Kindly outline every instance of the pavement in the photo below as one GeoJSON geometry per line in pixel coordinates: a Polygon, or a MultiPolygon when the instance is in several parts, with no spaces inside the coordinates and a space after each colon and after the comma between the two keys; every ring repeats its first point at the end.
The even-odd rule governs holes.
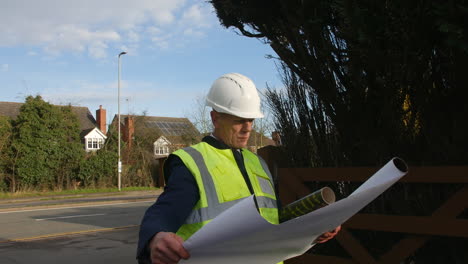
{"type": "Polygon", "coordinates": [[[154,189],[156,190],[140,191],[105,192],[103,193],[77,194],[61,195],[55,195],[20,198],[16,198],[0,199],[0,211],[6,211],[28,207],[52,207],[76,205],[76,204],[103,203],[129,201],[145,201],[156,200],[162,192],[162,189],[154,189]]]}

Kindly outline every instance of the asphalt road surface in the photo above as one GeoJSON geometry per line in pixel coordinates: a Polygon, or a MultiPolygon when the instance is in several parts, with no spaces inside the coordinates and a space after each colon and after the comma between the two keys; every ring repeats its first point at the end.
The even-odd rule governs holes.
{"type": "Polygon", "coordinates": [[[0,209],[0,264],[6,264],[39,263],[37,264],[65,263],[69,264],[82,263],[90,264],[105,263],[121,264],[126,263],[136,263],[135,257],[138,238],[139,225],[146,208],[154,202],[155,197],[140,199],[133,198],[129,199],[122,198],[105,200],[101,198],[83,203],[64,201],[63,203],[55,201],[54,205],[44,206],[37,202],[33,206],[21,207],[18,203],[15,208],[0,209]]]}
{"type": "Polygon", "coordinates": [[[0,243],[0,263],[5,264],[24,264],[28,263],[47,264],[63,263],[70,264],[100,264],[105,263],[120,264],[137,263],[135,259],[136,251],[136,244],[138,240],[138,227],[128,227],[130,228],[119,229],[107,232],[96,232],[69,236],[65,235],[53,238],[27,241],[21,241],[5,243],[0,243]]]}

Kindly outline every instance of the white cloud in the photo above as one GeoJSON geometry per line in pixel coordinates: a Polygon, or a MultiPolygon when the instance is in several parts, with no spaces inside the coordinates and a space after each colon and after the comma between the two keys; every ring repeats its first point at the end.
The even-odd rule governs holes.
{"type": "Polygon", "coordinates": [[[183,34],[186,36],[191,36],[195,37],[200,38],[206,35],[203,33],[205,32],[191,28],[187,28],[189,29],[184,30],[183,34]]]}
{"type": "Polygon", "coordinates": [[[153,35],[155,36],[151,37],[151,41],[152,41],[154,45],[161,49],[168,49],[170,45],[169,44],[172,37],[172,36],[169,32],[168,34],[162,35],[153,35]]]}
{"type": "Polygon", "coordinates": [[[108,55],[107,54],[106,50],[108,46],[103,42],[101,41],[97,42],[95,42],[90,45],[88,49],[88,52],[91,57],[98,58],[104,58],[108,55]]]}
{"type": "Polygon", "coordinates": [[[203,6],[196,4],[186,9],[182,15],[182,18],[180,22],[180,26],[182,30],[183,35],[187,37],[188,36],[190,37],[201,38],[205,36],[205,30],[211,27],[212,24],[216,23],[214,20],[215,16],[213,14],[213,10],[211,6],[203,6]]]}
{"type": "Polygon", "coordinates": [[[163,31],[160,28],[152,26],[147,28],[146,33],[154,35],[162,34],[163,31]]]}
{"type": "Polygon", "coordinates": [[[122,51],[124,51],[128,53],[126,54],[132,56],[136,56],[140,55],[139,52],[139,45],[137,43],[133,43],[128,45],[123,45],[117,50],[122,51]]]}
{"type": "MultiPolygon", "coordinates": [[[[117,81],[108,82],[94,83],[82,80],[75,80],[63,84],[63,87],[43,90],[40,94],[47,101],[53,104],[62,105],[87,106],[92,113],[101,105],[106,109],[108,114],[112,115],[117,113],[117,81]]],[[[154,103],[155,97],[159,100],[166,101],[173,100],[173,95],[170,89],[153,89],[157,84],[148,82],[140,81],[135,82],[121,81],[121,112],[124,113],[130,112],[135,114],[139,114],[148,109],[150,114],[156,115],[160,112],[153,107],[160,105],[154,103]]],[[[179,95],[179,101],[183,97],[179,95]]]]}
{"type": "MultiPolygon", "coordinates": [[[[75,80],[63,84],[63,87],[52,89],[46,89],[41,92],[42,96],[54,104],[66,104],[70,103],[74,105],[78,105],[90,102],[97,102],[100,104],[114,104],[117,99],[117,89],[118,85],[116,81],[99,83],[94,83],[82,80],[75,80]]],[[[144,82],[130,82],[123,80],[121,82],[121,98],[122,102],[126,98],[133,98],[138,101],[153,100],[152,98],[161,97],[163,92],[152,89],[155,85],[154,83],[144,82]]]]}
{"type": "Polygon", "coordinates": [[[79,1],[65,0],[60,1],[52,0],[17,0],[13,1],[3,1],[0,10],[0,46],[12,47],[18,45],[36,48],[42,48],[47,54],[56,56],[66,52],[88,53],[93,58],[106,58],[108,49],[131,44],[137,45],[142,43],[146,40],[151,40],[157,46],[171,47],[171,43],[180,42],[180,38],[186,40],[186,36],[196,37],[198,38],[204,36],[203,29],[207,29],[215,21],[211,6],[206,3],[201,4],[196,0],[136,0],[129,2],[125,0],[83,0],[79,1]]]}
{"type": "Polygon", "coordinates": [[[184,11],[183,16],[182,14],[182,19],[185,23],[189,23],[198,27],[207,27],[211,24],[209,24],[207,13],[211,11],[211,9],[207,7],[203,7],[198,4],[195,4],[184,11]]]}
{"type": "Polygon", "coordinates": [[[129,31],[128,31],[126,35],[126,39],[130,42],[139,42],[140,40],[140,34],[136,31],[131,30],[129,31]]]}
{"type": "Polygon", "coordinates": [[[193,4],[182,10],[180,17],[169,29],[163,25],[158,27],[154,26],[147,28],[146,32],[155,46],[160,49],[168,49],[175,48],[179,49],[184,46],[188,45],[189,42],[195,39],[199,39],[207,36],[206,32],[213,24],[218,23],[213,11],[211,5],[193,4]]]}

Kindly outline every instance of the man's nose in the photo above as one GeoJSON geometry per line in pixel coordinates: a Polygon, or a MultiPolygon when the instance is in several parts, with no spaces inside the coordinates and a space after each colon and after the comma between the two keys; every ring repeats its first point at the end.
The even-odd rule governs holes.
{"type": "Polygon", "coordinates": [[[247,120],[243,122],[243,125],[242,130],[245,132],[250,132],[252,130],[253,122],[254,121],[248,120],[247,120]]]}

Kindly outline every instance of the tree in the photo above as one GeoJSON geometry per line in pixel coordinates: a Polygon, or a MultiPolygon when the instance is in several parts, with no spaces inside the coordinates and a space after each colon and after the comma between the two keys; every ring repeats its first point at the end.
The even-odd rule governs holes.
{"type": "Polygon", "coordinates": [[[9,170],[11,165],[11,161],[9,151],[11,144],[11,138],[12,130],[11,121],[8,117],[0,116],[0,191],[7,191],[8,187],[7,182],[8,177],[11,179],[10,171],[9,170]]]}
{"type": "MultiPolygon", "coordinates": [[[[468,77],[465,65],[468,58],[468,4],[464,1],[352,1],[337,0],[331,1],[273,0],[265,1],[211,0],[222,25],[235,28],[244,36],[258,38],[271,46],[280,60],[286,91],[276,91],[271,89],[267,96],[278,128],[292,165],[309,166],[373,166],[383,164],[394,156],[400,156],[412,166],[425,165],[467,165],[468,153],[462,146],[468,146],[468,121],[468,105],[465,101],[468,96],[468,77]]],[[[390,213],[418,212],[422,215],[431,214],[433,209],[432,197],[446,197],[461,186],[406,186],[399,186],[383,195],[388,197],[396,193],[405,193],[407,200],[401,202],[384,199],[377,201],[390,213]]],[[[434,239],[418,252],[406,263],[452,262],[463,263],[460,256],[466,256],[467,240],[434,239]]],[[[375,253],[385,247],[385,242],[399,239],[398,234],[389,234],[378,243],[369,243],[375,253]]],[[[359,241],[367,241],[375,234],[360,234],[359,241]]],[[[364,209],[375,212],[378,208],[375,203],[364,209]]]]}
{"type": "Polygon", "coordinates": [[[210,113],[211,109],[207,108],[205,104],[206,97],[201,95],[196,97],[193,104],[186,115],[189,120],[191,120],[194,125],[198,130],[201,134],[205,134],[209,133],[213,131],[213,126],[211,120],[210,113]]]}
{"type": "Polygon", "coordinates": [[[83,187],[108,187],[117,185],[117,175],[118,153],[118,134],[114,124],[111,124],[109,127],[106,140],[103,147],[95,152],[91,152],[86,154],[84,159],[82,159],[79,165],[79,169],[77,175],[77,179],[83,187]]]}
{"type": "Polygon", "coordinates": [[[467,164],[468,153],[457,146],[468,144],[468,124],[465,120],[468,113],[468,105],[463,102],[468,94],[468,78],[463,69],[468,57],[467,23],[465,18],[468,10],[466,2],[408,1],[375,2],[371,1],[302,1],[296,0],[246,1],[211,0],[219,18],[224,27],[234,27],[244,36],[260,38],[271,46],[283,63],[307,85],[304,90],[296,92],[307,98],[314,99],[306,104],[303,110],[310,113],[303,118],[311,116],[312,107],[310,103],[315,100],[320,106],[315,109],[321,111],[335,131],[339,146],[337,159],[330,157],[327,162],[334,162],[338,165],[366,165],[379,164],[395,155],[399,155],[412,164],[444,164],[448,165],[467,164]]]}
{"type": "Polygon", "coordinates": [[[142,115],[134,116],[130,117],[134,120],[135,133],[132,140],[133,142],[130,148],[127,142],[123,149],[126,157],[124,164],[127,164],[125,174],[125,179],[122,183],[134,186],[151,186],[155,177],[157,163],[154,157],[154,141],[161,136],[161,133],[153,128],[148,127],[145,123],[149,120],[145,111],[142,115]]]}
{"type": "Polygon", "coordinates": [[[22,188],[34,188],[49,189],[57,187],[60,188],[72,182],[73,172],[77,167],[84,151],[80,143],[78,118],[71,111],[70,106],[64,107],[54,106],[46,102],[39,96],[34,97],[28,96],[25,103],[21,106],[19,115],[13,123],[13,128],[11,150],[11,158],[14,162],[12,171],[14,179],[10,182],[12,191],[16,191],[17,187],[22,188]]]}
{"type": "Polygon", "coordinates": [[[77,174],[77,179],[80,183],[80,186],[87,187],[113,187],[117,185],[117,166],[118,156],[116,151],[112,151],[105,147],[104,148],[87,154],[85,158],[80,162],[79,166],[79,170],[77,174]]]}
{"type": "Polygon", "coordinates": [[[78,117],[73,113],[70,105],[67,106],[63,106],[57,107],[58,111],[58,120],[60,121],[57,125],[56,129],[52,130],[54,132],[54,136],[57,140],[58,147],[50,159],[56,160],[57,167],[53,168],[53,172],[56,178],[55,181],[57,189],[62,187],[69,188],[73,183],[76,178],[76,176],[80,163],[84,156],[84,150],[80,140],[80,131],[78,117]]]}
{"type": "Polygon", "coordinates": [[[259,91],[259,95],[261,99],[261,103],[260,107],[261,111],[264,115],[264,117],[255,119],[253,124],[252,129],[262,135],[257,138],[258,137],[255,137],[256,145],[256,147],[262,147],[264,142],[260,141],[264,138],[262,136],[270,137],[271,137],[273,130],[274,132],[273,122],[271,118],[270,108],[269,108],[266,95],[263,92],[259,91]]]}
{"type": "Polygon", "coordinates": [[[266,95],[269,106],[273,111],[276,131],[281,131],[281,137],[283,144],[283,150],[288,158],[291,165],[300,167],[305,166],[319,167],[337,165],[340,155],[337,134],[333,124],[325,114],[324,107],[318,98],[316,94],[308,92],[312,89],[295,74],[288,69],[286,65],[282,64],[282,80],[286,91],[278,91],[268,86],[266,95]]]}

